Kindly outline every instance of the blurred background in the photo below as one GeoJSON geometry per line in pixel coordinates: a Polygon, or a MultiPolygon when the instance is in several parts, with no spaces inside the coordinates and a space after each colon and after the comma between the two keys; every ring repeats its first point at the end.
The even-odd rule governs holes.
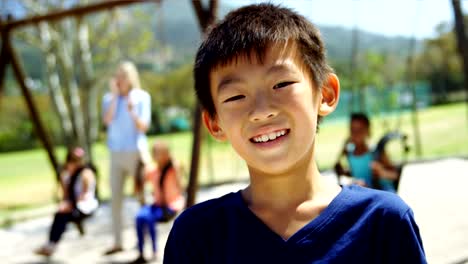
{"type": "MultiPolygon", "coordinates": [[[[35,106],[35,112],[42,125],[45,136],[38,135],[37,125],[31,117],[31,109],[9,63],[2,56],[1,66],[6,70],[0,92],[0,228],[7,230],[18,223],[50,214],[57,197],[57,182],[51,155],[59,162],[63,161],[66,147],[78,143],[84,144],[90,151],[89,159],[98,166],[101,200],[109,200],[109,157],[105,144],[105,130],[100,120],[102,95],[108,91],[108,81],[120,60],[127,59],[135,62],[139,70],[143,88],[152,95],[152,121],[149,133],[150,143],[160,138],[168,143],[174,155],[185,167],[184,184],[188,185],[192,151],[195,100],[192,73],[194,55],[203,33],[192,0],[163,0],[124,5],[79,16],[73,16],[49,22],[33,23],[16,28],[10,32],[8,40],[24,73],[24,84],[35,106]],[[47,138],[50,146],[47,152],[43,138],[47,138]]],[[[458,158],[465,161],[468,156],[468,111],[467,60],[468,44],[459,42],[467,39],[468,15],[468,1],[430,0],[306,0],[280,1],[270,1],[292,8],[308,18],[320,29],[326,44],[328,59],[340,79],[342,92],[338,109],[322,123],[318,138],[317,161],[322,171],[331,170],[348,135],[349,114],[356,111],[367,112],[372,119],[372,143],[391,131],[399,131],[407,135],[408,153],[402,153],[400,143],[396,142],[389,145],[390,156],[393,161],[414,164],[435,162],[449,158],[458,158]],[[461,8],[465,30],[457,33],[454,12],[456,2],[461,8]]],[[[212,186],[228,182],[244,182],[248,176],[245,166],[228,144],[213,141],[203,128],[198,180],[201,186],[212,186]]],[[[56,0],[25,1],[1,0],[0,5],[0,17],[4,23],[102,2],[98,1],[56,0]]],[[[219,0],[214,11],[218,19],[239,6],[264,1],[242,0],[219,0]]],[[[129,181],[126,186],[126,194],[131,195],[133,187],[129,181]]],[[[466,214],[468,201],[464,200],[460,213],[466,214]]],[[[449,263],[442,257],[435,262],[449,263]]],[[[5,47],[5,34],[0,44],[5,47]]],[[[436,181],[443,181],[445,176],[441,175],[436,181]]],[[[468,243],[466,249],[464,257],[468,257],[468,243]]],[[[210,1],[201,1],[207,7],[210,1]]]]}

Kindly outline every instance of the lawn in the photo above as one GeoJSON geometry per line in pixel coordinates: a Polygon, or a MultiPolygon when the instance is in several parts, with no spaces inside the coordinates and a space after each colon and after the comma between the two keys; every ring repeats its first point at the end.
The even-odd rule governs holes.
{"type": "MultiPolygon", "coordinates": [[[[32,207],[52,202],[57,192],[57,186],[52,169],[48,162],[46,152],[40,149],[5,153],[0,154],[0,167],[2,168],[0,178],[0,216],[8,211],[32,207]]],[[[237,179],[241,175],[247,176],[245,167],[237,156],[230,148],[227,143],[218,143],[211,140],[205,140],[202,149],[200,180],[201,184],[208,184],[217,180],[221,181],[237,179]],[[217,172],[216,178],[213,171],[217,172]]],[[[184,175],[183,182],[187,184],[190,165],[190,161],[192,142],[192,137],[191,133],[186,132],[150,137],[150,144],[157,139],[162,140],[168,143],[173,155],[183,165],[184,175]]],[[[110,195],[108,178],[109,170],[109,157],[105,146],[102,142],[95,144],[93,149],[99,173],[100,197],[107,200],[110,195]]],[[[128,177],[126,187],[126,193],[131,195],[132,187],[132,181],[128,177]]],[[[65,154],[65,149],[57,148],[57,156],[61,159],[65,154]]]]}
{"type": "MultiPolygon", "coordinates": [[[[57,190],[55,180],[45,152],[41,148],[27,151],[0,153],[0,218],[12,211],[52,203],[57,190]]],[[[462,104],[454,104],[423,109],[419,113],[422,148],[422,156],[417,158],[413,148],[409,155],[409,160],[424,159],[451,156],[468,156],[468,125],[466,117],[466,106],[462,104]]],[[[202,148],[200,181],[202,185],[219,181],[247,179],[247,171],[242,162],[227,143],[220,143],[210,140],[204,140],[202,148]]],[[[347,135],[347,120],[326,120],[321,124],[317,144],[317,161],[321,169],[327,169],[332,167],[347,135]]],[[[191,133],[186,132],[150,137],[150,143],[157,139],[167,141],[175,157],[185,166],[185,183],[189,174],[192,139],[191,133]]],[[[108,155],[106,147],[102,142],[94,145],[94,153],[99,171],[99,184],[102,198],[107,199],[110,195],[108,185],[108,155]]],[[[373,144],[386,130],[383,122],[387,122],[390,129],[396,128],[398,116],[387,116],[372,118],[372,140],[373,144]]],[[[408,134],[410,146],[414,145],[414,135],[411,123],[411,113],[404,113],[400,115],[402,125],[400,130],[408,134]]],[[[401,157],[398,144],[391,144],[389,151],[394,159],[401,157]]],[[[130,195],[132,188],[131,181],[127,180],[126,193],[130,195]]],[[[58,157],[62,158],[64,154],[63,148],[57,148],[58,157]]]]}

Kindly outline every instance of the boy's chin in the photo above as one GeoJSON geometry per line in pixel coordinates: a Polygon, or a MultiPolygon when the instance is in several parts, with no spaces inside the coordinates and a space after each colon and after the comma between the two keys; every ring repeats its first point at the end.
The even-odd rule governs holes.
{"type": "Polygon", "coordinates": [[[292,166],[288,166],[285,164],[280,165],[278,164],[266,164],[268,165],[254,167],[250,166],[249,167],[251,174],[256,174],[267,175],[273,177],[278,177],[286,175],[290,172],[292,171],[292,166]]]}

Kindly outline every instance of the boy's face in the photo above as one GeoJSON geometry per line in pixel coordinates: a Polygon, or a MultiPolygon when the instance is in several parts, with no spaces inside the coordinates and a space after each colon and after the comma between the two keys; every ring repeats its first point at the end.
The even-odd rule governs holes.
{"type": "MultiPolygon", "coordinates": [[[[331,75],[333,89],[326,87],[322,89],[322,93],[312,85],[312,80],[296,57],[294,49],[286,49],[282,46],[277,45],[271,47],[266,53],[262,64],[255,58],[239,57],[233,63],[215,69],[211,72],[210,79],[211,94],[213,99],[216,111],[216,116],[213,120],[204,112],[204,122],[211,134],[219,140],[229,140],[236,151],[247,163],[249,167],[270,174],[278,174],[287,172],[301,161],[312,158],[317,124],[317,115],[325,115],[333,111],[338,100],[339,88],[338,80],[335,75],[331,75]]],[[[330,79],[325,82],[330,84],[330,79]]]]}
{"type": "Polygon", "coordinates": [[[361,145],[366,143],[365,142],[369,135],[369,129],[368,127],[363,121],[359,120],[352,120],[350,124],[350,133],[351,141],[355,144],[361,145]]]}

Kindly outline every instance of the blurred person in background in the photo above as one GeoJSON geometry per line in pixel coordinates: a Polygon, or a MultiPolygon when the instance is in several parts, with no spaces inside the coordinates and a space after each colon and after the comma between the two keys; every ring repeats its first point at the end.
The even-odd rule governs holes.
{"type": "Polygon", "coordinates": [[[389,191],[396,192],[392,182],[398,178],[398,173],[395,167],[391,162],[387,155],[383,152],[376,155],[375,151],[369,146],[368,141],[370,137],[370,121],[366,114],[362,113],[352,113],[350,123],[350,137],[346,142],[338,160],[335,166],[335,170],[338,176],[340,175],[351,176],[354,183],[361,186],[389,191]],[[349,167],[349,171],[344,168],[340,161],[342,156],[346,157],[349,167]]]}
{"type": "Polygon", "coordinates": [[[151,182],[153,187],[153,200],[152,204],[144,206],[138,212],[136,218],[136,228],[138,243],[139,257],[131,263],[146,263],[144,256],[144,244],[145,230],[148,230],[152,241],[153,261],[157,256],[157,239],[156,226],[158,222],[166,222],[171,220],[179,212],[184,208],[185,202],[180,181],[181,168],[172,158],[168,146],[164,142],[158,141],[153,144],[152,153],[155,164],[151,166],[147,166],[145,172],[145,177],[146,181],[151,182]]]}
{"type": "Polygon", "coordinates": [[[58,209],[54,216],[53,222],[50,230],[48,242],[44,245],[36,250],[34,253],[45,256],[51,256],[54,252],[58,243],[66,229],[68,223],[73,222],[78,224],[81,229],[81,220],[92,215],[98,207],[98,202],[96,194],[96,176],[95,171],[91,166],[85,165],[84,160],[85,152],[81,147],[76,147],[69,150],[66,156],[66,160],[60,175],[60,184],[63,195],[63,198],[59,204],[58,209]]]}
{"type": "Polygon", "coordinates": [[[133,175],[135,178],[135,188],[142,204],[143,193],[140,185],[141,179],[136,178],[140,176],[139,170],[143,167],[142,165],[150,160],[148,151],[147,138],[145,134],[150,125],[151,117],[151,99],[149,93],[141,89],[138,71],[136,67],[132,62],[124,61],[118,67],[114,77],[109,81],[110,91],[104,95],[102,105],[103,121],[107,129],[107,143],[110,153],[110,176],[111,196],[112,218],[112,226],[114,238],[114,243],[112,247],[105,252],[105,256],[122,251],[122,209],[124,186],[126,175],[133,175]]]}

